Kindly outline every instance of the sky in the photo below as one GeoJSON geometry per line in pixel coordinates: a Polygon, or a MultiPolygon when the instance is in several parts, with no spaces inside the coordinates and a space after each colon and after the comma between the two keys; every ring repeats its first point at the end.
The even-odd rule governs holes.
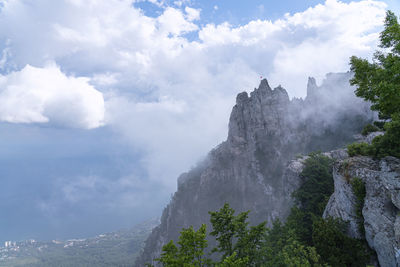
{"type": "Polygon", "coordinates": [[[355,55],[370,59],[375,50],[387,8],[400,14],[400,3],[396,0],[379,1],[297,0],[263,1],[195,0],[103,0],[0,0],[0,170],[2,185],[0,189],[0,241],[34,239],[42,240],[84,237],[128,227],[159,215],[175,190],[177,175],[190,169],[227,136],[229,114],[239,92],[253,90],[265,76],[273,88],[281,84],[292,97],[305,97],[307,78],[312,75],[320,85],[326,73],[349,71],[349,57],[355,55]]]}

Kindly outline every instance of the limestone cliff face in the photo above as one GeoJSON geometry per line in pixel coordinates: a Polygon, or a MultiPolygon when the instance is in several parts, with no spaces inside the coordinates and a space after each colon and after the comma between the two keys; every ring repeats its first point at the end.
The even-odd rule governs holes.
{"type": "Polygon", "coordinates": [[[360,178],[365,183],[366,195],[362,213],[364,219],[365,237],[370,247],[376,251],[379,263],[381,267],[385,267],[400,266],[400,160],[392,157],[387,157],[381,160],[374,160],[368,157],[354,157],[339,161],[335,164],[333,172],[335,190],[329,201],[324,213],[324,217],[330,216],[337,217],[349,222],[348,234],[353,237],[358,238],[363,237],[358,228],[359,219],[356,214],[355,208],[356,198],[351,187],[350,181],[356,177],[360,178]]]}
{"type": "Polygon", "coordinates": [[[272,90],[266,80],[262,80],[259,87],[249,95],[245,92],[238,95],[230,117],[228,139],[211,151],[205,160],[195,168],[178,178],[178,189],[163,213],[160,225],[154,229],[147,241],[143,252],[136,262],[136,266],[143,266],[159,256],[162,246],[170,240],[177,240],[181,228],[193,225],[196,229],[203,223],[209,222],[209,211],[219,210],[226,201],[238,212],[250,210],[250,222],[255,224],[266,220],[271,223],[276,218],[285,219],[292,205],[291,193],[298,188],[301,183],[299,175],[303,167],[303,159],[293,160],[296,154],[319,150],[328,151],[351,141],[353,135],[359,132],[361,128],[372,116],[367,105],[355,97],[352,88],[347,84],[351,74],[330,74],[319,88],[313,79],[309,79],[309,94],[305,100],[299,99],[290,100],[285,89],[279,86],[272,90]],[[341,103],[330,103],[332,99],[341,103]]]}

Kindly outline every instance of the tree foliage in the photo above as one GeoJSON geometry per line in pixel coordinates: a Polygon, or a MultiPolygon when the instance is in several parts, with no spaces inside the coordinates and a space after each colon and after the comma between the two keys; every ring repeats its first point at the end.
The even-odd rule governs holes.
{"type": "Polygon", "coordinates": [[[305,246],[294,238],[290,238],[287,242],[287,245],[283,247],[282,251],[278,255],[278,257],[281,261],[281,266],[294,267],[322,266],[320,263],[320,257],[314,247],[305,246]]]}
{"type": "Polygon", "coordinates": [[[263,263],[259,266],[274,267],[297,266],[321,266],[322,262],[314,247],[309,246],[301,241],[292,227],[288,224],[282,225],[279,221],[275,221],[272,228],[267,230],[268,232],[265,238],[266,241],[263,250],[264,251],[263,258],[263,263]]]}
{"type": "Polygon", "coordinates": [[[306,161],[301,175],[304,180],[303,184],[294,194],[298,206],[293,207],[284,225],[278,220],[274,221],[271,228],[266,228],[265,222],[255,226],[249,226],[248,217],[249,211],[235,215],[235,211],[226,203],[219,211],[209,212],[213,230],[209,233],[216,238],[217,244],[211,251],[221,258],[216,263],[204,258],[204,249],[207,245],[205,237],[205,226],[196,232],[191,228],[182,230],[178,243],[179,249],[171,240],[163,249],[163,253],[158,261],[165,266],[200,266],[233,267],[257,266],[274,267],[301,266],[364,266],[368,259],[365,247],[362,241],[345,236],[346,224],[337,219],[322,219],[322,210],[333,191],[333,179],[331,174],[332,162],[329,158],[319,153],[312,153],[306,161]]]}
{"type": "Polygon", "coordinates": [[[307,159],[305,160],[304,167],[300,175],[304,181],[300,187],[293,194],[297,206],[293,207],[290,214],[287,219],[287,224],[295,232],[297,236],[303,243],[312,246],[312,232],[313,216],[321,216],[328,201],[334,189],[332,173],[332,160],[320,153],[311,153],[307,159]]]}
{"type": "Polygon", "coordinates": [[[352,157],[358,155],[369,156],[373,156],[374,154],[374,148],[370,145],[368,143],[362,142],[360,143],[354,143],[347,146],[347,150],[350,157],[352,157]]]}
{"type": "Polygon", "coordinates": [[[310,212],[316,215],[321,216],[330,196],[333,192],[334,188],[332,174],[332,161],[329,157],[325,156],[320,153],[311,153],[305,162],[305,166],[300,175],[304,181],[300,188],[294,192],[293,196],[304,212],[310,212]]]}
{"type": "Polygon", "coordinates": [[[234,253],[230,256],[225,258],[221,263],[217,263],[216,266],[219,267],[244,267],[248,266],[248,258],[238,258],[236,253],[234,253]]]}
{"type": "Polygon", "coordinates": [[[217,243],[217,247],[213,249],[213,252],[221,253],[221,262],[224,262],[228,258],[233,258],[229,260],[237,260],[242,259],[243,262],[246,262],[246,266],[258,266],[260,259],[260,251],[263,241],[263,237],[266,232],[266,223],[264,222],[256,226],[249,227],[248,218],[249,211],[240,213],[236,216],[234,215],[235,211],[230,207],[228,203],[225,203],[223,207],[218,212],[209,212],[210,216],[210,221],[214,230],[209,234],[216,237],[217,243]]]}
{"type": "Polygon", "coordinates": [[[366,191],[364,182],[359,178],[358,177],[354,177],[351,181],[352,190],[356,198],[355,208],[358,221],[358,227],[361,234],[364,235],[365,233],[364,223],[364,219],[362,214],[362,210],[364,205],[364,200],[366,196],[366,191]]]}
{"type": "Polygon", "coordinates": [[[353,56],[350,60],[351,69],[354,73],[354,76],[350,83],[357,86],[356,95],[372,103],[371,109],[379,112],[380,118],[389,120],[384,126],[386,133],[382,136],[376,137],[368,150],[364,149],[360,151],[366,154],[379,158],[390,155],[391,156],[400,157],[400,27],[397,16],[392,11],[387,11],[384,28],[380,35],[380,47],[383,49],[375,52],[373,62],[353,56]]]}
{"type": "Polygon", "coordinates": [[[163,246],[162,251],[161,257],[155,260],[163,264],[163,266],[176,267],[199,267],[206,266],[209,262],[209,260],[204,258],[204,250],[207,246],[206,233],[206,225],[202,224],[198,231],[195,231],[192,226],[186,229],[182,230],[178,241],[179,249],[172,240],[170,242],[163,246]]]}
{"type": "Polygon", "coordinates": [[[397,114],[393,116],[393,121],[385,123],[384,127],[385,131],[385,134],[376,137],[372,140],[372,144],[370,145],[367,143],[354,143],[347,146],[349,156],[363,155],[364,156],[371,156],[375,158],[382,158],[386,156],[392,156],[400,158],[400,118],[397,114]]]}
{"type": "Polygon", "coordinates": [[[387,11],[384,28],[380,35],[380,47],[384,49],[375,53],[373,62],[353,56],[350,61],[351,69],[354,73],[354,76],[350,83],[357,86],[356,95],[369,101],[373,104],[371,109],[378,111],[382,117],[390,118],[394,114],[400,114],[400,27],[397,18],[393,12],[387,11]]]}
{"type": "Polygon", "coordinates": [[[363,136],[367,136],[369,134],[373,132],[379,131],[379,129],[376,125],[370,124],[366,124],[368,125],[365,125],[361,133],[363,136]]]}
{"type": "Polygon", "coordinates": [[[313,223],[313,228],[312,239],[317,252],[329,266],[366,266],[369,260],[367,249],[362,241],[355,239],[353,239],[344,234],[346,232],[347,226],[344,222],[338,219],[329,218],[325,219],[320,218],[316,218],[313,223]]]}
{"type": "Polygon", "coordinates": [[[380,136],[375,137],[372,141],[372,156],[377,158],[381,158],[387,156],[392,156],[400,158],[400,114],[392,114],[392,122],[387,122],[384,126],[385,134],[380,136]]]}

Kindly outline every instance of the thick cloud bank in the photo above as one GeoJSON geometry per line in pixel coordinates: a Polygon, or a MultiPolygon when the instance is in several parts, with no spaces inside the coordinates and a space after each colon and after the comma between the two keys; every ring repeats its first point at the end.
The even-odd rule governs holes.
{"type": "Polygon", "coordinates": [[[94,1],[68,0],[38,0],[33,2],[19,1],[3,1],[0,10],[0,71],[3,75],[0,120],[12,122],[48,122],[68,126],[91,128],[101,125],[105,114],[104,123],[126,138],[135,148],[143,152],[142,164],[147,167],[150,178],[172,186],[177,175],[192,165],[203,155],[226,137],[228,116],[237,93],[257,87],[261,75],[270,81],[271,87],[280,84],[289,91],[290,96],[305,96],[307,76],[314,76],[319,83],[327,72],[348,71],[348,61],[351,54],[369,58],[375,48],[385,14],[386,4],[381,1],[366,0],[347,3],[335,0],[330,0],[295,14],[287,14],[276,20],[260,19],[247,22],[241,25],[203,23],[201,10],[189,1],[180,1],[169,5],[164,1],[149,1],[160,8],[160,13],[150,16],[137,6],[140,1],[122,0],[94,1]],[[66,77],[55,68],[43,67],[49,61],[54,61],[64,72],[89,77],[90,81],[79,78],[66,77]],[[38,79],[29,76],[32,71],[46,77],[38,79]],[[104,92],[105,112],[100,94],[92,86],[104,92]],[[54,78],[47,77],[50,72],[54,72],[54,78]],[[42,68],[24,67],[28,64],[42,68]]]}
{"type": "MultiPolygon", "coordinates": [[[[5,158],[13,151],[33,151],[31,144],[50,159],[66,151],[69,159],[77,159],[55,173],[47,174],[48,166],[55,163],[33,162],[47,171],[43,184],[55,185],[52,189],[45,189],[49,197],[39,197],[40,207],[54,218],[65,213],[67,207],[83,207],[96,211],[110,210],[109,219],[114,209],[122,214],[136,214],[137,210],[152,210],[158,202],[163,202],[175,188],[177,176],[192,166],[213,147],[226,138],[229,115],[238,93],[258,86],[260,76],[266,77],[272,87],[282,84],[292,98],[305,96],[308,76],[314,76],[319,85],[327,72],[348,72],[349,56],[372,57],[382,26],[388,1],[361,0],[345,3],[338,0],[329,0],[297,13],[288,13],[275,20],[269,20],[267,14],[250,21],[241,21],[240,25],[227,22],[219,23],[208,23],[206,9],[197,4],[201,1],[127,0],[34,0],[0,0],[0,121],[11,122],[0,125],[13,133],[3,133],[1,140],[9,146],[5,158]],[[60,178],[58,174],[70,169],[77,172],[60,178]],[[146,6],[156,7],[157,11],[152,13],[146,6]],[[90,131],[81,131],[101,126],[106,126],[90,131]],[[17,149],[22,142],[28,145],[17,149]],[[36,127],[37,123],[50,127],[36,127]],[[119,145],[115,147],[112,141],[118,141],[119,145]],[[134,152],[134,156],[123,156],[134,152]],[[33,131],[40,137],[34,138],[33,131]]],[[[217,17],[223,9],[221,4],[212,9],[217,17]]],[[[43,177],[40,172],[33,176],[21,174],[14,177],[43,177]]],[[[27,196],[16,189],[8,191],[27,196]]]]}
{"type": "Polygon", "coordinates": [[[42,68],[38,68],[27,65],[20,71],[16,72],[12,72],[7,75],[0,75],[0,121],[15,123],[47,123],[58,125],[89,129],[98,127],[102,125],[104,117],[104,102],[102,93],[98,91],[88,83],[89,78],[77,78],[63,74],[57,66],[52,65],[42,68]]]}

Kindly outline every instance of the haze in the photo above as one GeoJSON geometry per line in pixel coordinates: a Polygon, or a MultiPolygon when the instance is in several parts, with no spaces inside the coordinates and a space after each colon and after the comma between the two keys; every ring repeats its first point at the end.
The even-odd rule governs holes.
{"type": "Polygon", "coordinates": [[[376,47],[386,10],[400,11],[400,5],[396,0],[378,1],[306,1],[284,0],[277,3],[253,0],[238,3],[226,0],[138,1],[119,0],[97,1],[70,0],[50,1],[0,0],[0,170],[2,182],[0,197],[2,214],[0,222],[0,240],[48,239],[84,237],[128,227],[159,215],[176,188],[176,178],[203,158],[208,151],[226,138],[228,118],[237,93],[257,87],[261,77],[266,77],[272,87],[282,85],[292,97],[305,97],[308,76],[314,76],[320,85],[327,72],[347,72],[350,55],[370,58],[376,47]]]}

